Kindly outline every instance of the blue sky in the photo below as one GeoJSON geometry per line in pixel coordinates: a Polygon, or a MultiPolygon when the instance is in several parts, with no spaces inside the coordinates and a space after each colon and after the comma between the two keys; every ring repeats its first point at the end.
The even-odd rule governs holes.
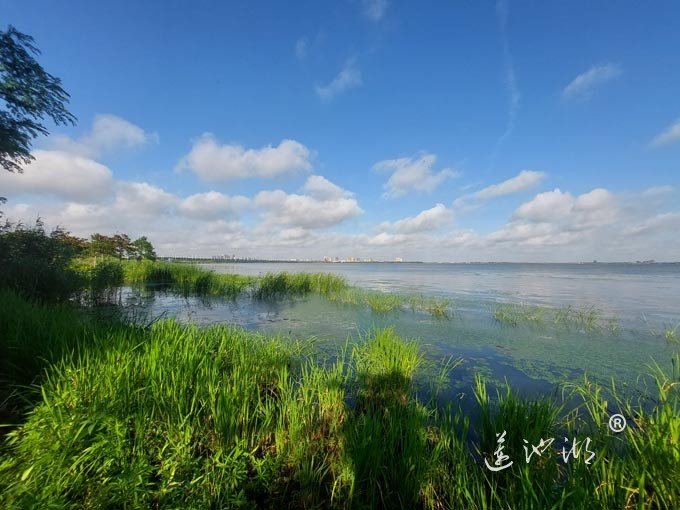
{"type": "Polygon", "coordinates": [[[318,258],[324,255],[450,261],[678,260],[680,216],[680,30],[680,5],[676,2],[567,2],[509,1],[399,2],[392,0],[349,0],[293,2],[0,2],[1,23],[34,36],[44,68],[61,78],[79,122],[74,128],[50,127],[52,135],[34,143],[36,160],[20,175],[0,174],[0,192],[10,199],[4,208],[6,217],[29,220],[40,214],[49,225],[60,224],[82,237],[94,232],[148,235],[161,254],[318,258]]]}

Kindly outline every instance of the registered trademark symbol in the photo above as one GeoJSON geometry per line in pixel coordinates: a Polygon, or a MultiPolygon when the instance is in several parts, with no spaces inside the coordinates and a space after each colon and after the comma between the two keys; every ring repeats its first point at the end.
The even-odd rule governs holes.
{"type": "Polygon", "coordinates": [[[626,428],[627,424],[626,420],[624,416],[620,414],[615,414],[610,417],[608,424],[611,431],[615,433],[620,433],[626,428]]]}

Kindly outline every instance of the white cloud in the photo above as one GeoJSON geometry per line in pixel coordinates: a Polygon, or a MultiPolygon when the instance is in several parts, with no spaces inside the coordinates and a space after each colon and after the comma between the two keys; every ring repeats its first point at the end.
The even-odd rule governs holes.
{"type": "Polygon", "coordinates": [[[675,143],[680,142],[680,118],[675,123],[667,127],[664,131],[660,133],[651,141],[649,145],[654,148],[675,143]]]}
{"type": "Polygon", "coordinates": [[[141,128],[120,117],[109,114],[100,114],[95,117],[90,133],[76,140],[64,135],[53,135],[48,140],[49,147],[55,149],[95,158],[104,154],[115,150],[135,148],[151,143],[158,143],[158,137],[157,133],[147,133],[141,128]]]}
{"type": "Polygon", "coordinates": [[[180,203],[178,207],[180,213],[187,217],[200,220],[214,220],[225,217],[233,217],[237,216],[239,212],[250,205],[250,200],[242,196],[229,196],[215,191],[211,191],[206,193],[200,193],[191,195],[183,199],[180,203]]]}
{"type": "Polygon", "coordinates": [[[392,174],[384,186],[386,190],[385,197],[399,197],[413,191],[430,192],[440,185],[446,178],[460,175],[457,171],[447,168],[435,173],[432,168],[436,160],[436,156],[432,154],[423,154],[417,158],[402,158],[378,162],[371,168],[375,171],[392,171],[392,174]]]}
{"type": "Polygon", "coordinates": [[[110,194],[114,182],[111,170],[105,166],[89,158],[62,151],[53,151],[37,150],[32,153],[35,158],[33,162],[25,166],[23,173],[0,172],[0,185],[3,195],[24,194],[38,194],[55,196],[79,202],[91,202],[110,194]]]}
{"type": "Polygon", "coordinates": [[[363,212],[354,197],[349,193],[323,178],[325,183],[311,175],[305,186],[306,189],[311,189],[313,194],[308,195],[288,194],[280,190],[270,191],[263,191],[257,194],[254,200],[255,205],[265,211],[264,217],[268,224],[275,224],[308,229],[323,228],[336,225],[363,212]],[[333,185],[337,190],[331,189],[333,185]],[[330,189],[334,192],[329,194],[330,189]]]}
{"type": "Polygon", "coordinates": [[[337,77],[331,81],[328,85],[315,87],[316,92],[322,100],[326,101],[347,90],[362,85],[362,75],[355,58],[349,58],[337,77]]]}
{"type": "Polygon", "coordinates": [[[301,60],[307,57],[308,51],[308,42],[306,38],[301,38],[296,41],[294,49],[296,57],[301,60]]]}
{"type": "Polygon", "coordinates": [[[492,160],[494,160],[498,151],[503,143],[513,132],[520,107],[521,94],[518,85],[508,38],[508,6],[506,0],[498,0],[496,4],[496,13],[499,26],[503,55],[503,64],[502,73],[508,96],[506,128],[499,138],[492,153],[492,160]]]}
{"type": "Polygon", "coordinates": [[[556,189],[552,191],[540,193],[534,197],[531,201],[524,203],[516,210],[513,216],[516,218],[537,222],[548,222],[557,221],[569,215],[574,205],[574,197],[569,193],[556,189]]]}
{"type": "Polygon", "coordinates": [[[232,144],[219,145],[211,134],[206,133],[195,141],[191,150],[176,166],[176,171],[189,170],[194,172],[206,181],[224,181],[249,178],[272,178],[303,171],[311,170],[311,151],[302,144],[294,140],[282,140],[277,147],[268,146],[260,149],[246,149],[240,145],[232,144]]]}
{"type": "Polygon", "coordinates": [[[123,214],[130,217],[142,217],[155,216],[167,213],[177,204],[178,198],[173,194],[167,192],[160,188],[144,182],[119,182],[114,205],[114,209],[119,214],[123,214]]]}
{"type": "Polygon", "coordinates": [[[527,170],[523,170],[516,176],[500,183],[492,185],[474,193],[474,197],[485,200],[509,194],[528,189],[538,184],[545,176],[545,172],[527,170]]]}
{"type": "Polygon", "coordinates": [[[643,234],[647,234],[659,232],[670,233],[675,234],[680,228],[680,212],[672,212],[660,214],[648,219],[642,223],[628,228],[623,231],[624,235],[633,236],[639,236],[643,234]]]}
{"type": "Polygon", "coordinates": [[[579,75],[570,82],[562,91],[562,96],[564,100],[584,100],[588,99],[596,88],[617,77],[622,74],[622,70],[621,65],[610,63],[605,65],[593,66],[587,71],[579,75]]]}
{"type": "Polygon", "coordinates": [[[388,0],[362,0],[363,13],[365,17],[372,21],[376,22],[381,20],[385,15],[389,4],[388,0]]]}
{"type": "Polygon", "coordinates": [[[451,221],[452,215],[451,211],[442,204],[438,203],[433,207],[423,211],[415,216],[409,217],[393,222],[385,222],[380,225],[380,229],[391,230],[406,234],[435,230],[443,226],[451,221]]]}
{"type": "Polygon", "coordinates": [[[614,224],[620,219],[620,210],[617,198],[606,189],[599,188],[575,197],[569,193],[556,189],[552,191],[537,194],[533,199],[519,206],[515,211],[509,223],[486,237],[492,243],[512,243],[519,245],[539,247],[582,244],[591,237],[594,230],[614,224]]]}
{"type": "Polygon", "coordinates": [[[352,196],[352,193],[338,186],[322,176],[317,175],[309,176],[303,188],[307,193],[315,198],[322,200],[325,200],[352,196]]]}
{"type": "Polygon", "coordinates": [[[373,246],[391,246],[400,244],[405,242],[410,238],[403,234],[391,234],[383,232],[372,237],[367,240],[367,244],[373,246]]]}
{"type": "Polygon", "coordinates": [[[615,196],[606,189],[599,188],[573,198],[569,192],[562,192],[558,189],[549,192],[539,193],[532,200],[521,205],[513,214],[513,218],[538,223],[548,223],[561,224],[566,228],[572,230],[581,230],[612,223],[618,218],[618,205],[615,196]]]}

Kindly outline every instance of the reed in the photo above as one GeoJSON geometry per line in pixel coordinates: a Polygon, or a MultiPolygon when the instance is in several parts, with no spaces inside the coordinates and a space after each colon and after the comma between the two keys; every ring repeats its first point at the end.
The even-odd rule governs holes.
{"type": "Polygon", "coordinates": [[[234,298],[249,289],[254,283],[256,278],[233,274],[219,274],[188,264],[144,261],[125,261],[123,266],[126,283],[145,284],[159,288],[172,290],[183,295],[220,296],[234,298]]]}
{"type": "MultiPolygon", "coordinates": [[[[306,508],[676,508],[680,507],[680,355],[674,358],[671,374],[653,366],[652,387],[642,401],[623,400],[613,387],[603,388],[588,381],[568,388],[567,398],[579,404],[567,413],[551,398],[525,399],[508,389],[492,393],[482,377],[476,377],[474,406],[463,411],[451,402],[420,398],[416,381],[425,364],[417,342],[400,339],[392,329],[374,330],[340,352],[331,364],[320,364],[305,344],[274,337],[266,337],[225,325],[202,328],[170,320],[143,327],[89,318],[68,306],[36,304],[7,291],[0,291],[0,340],[3,389],[9,381],[22,398],[9,400],[22,410],[2,445],[0,465],[0,508],[223,508],[227,507],[306,508]],[[565,463],[560,456],[565,436],[582,444],[588,436],[595,458],[587,465],[584,452],[565,463]],[[498,434],[505,430],[506,452],[514,464],[501,472],[490,472],[483,460],[493,464],[498,434]],[[552,437],[556,442],[526,463],[524,446],[552,437]],[[619,435],[609,432],[608,419],[616,411],[628,418],[628,427],[619,435]]],[[[443,362],[437,385],[449,377],[457,362],[443,362]]]]}
{"type": "Polygon", "coordinates": [[[277,273],[268,273],[256,281],[253,294],[258,299],[273,299],[286,296],[295,296],[304,295],[314,292],[323,295],[329,295],[345,291],[348,289],[347,281],[342,277],[335,275],[323,273],[296,273],[281,272],[277,273]]]}
{"type": "Polygon", "coordinates": [[[502,304],[494,306],[492,314],[494,319],[501,324],[511,326],[520,326],[543,327],[550,326],[568,329],[574,328],[584,332],[605,331],[615,334],[618,330],[618,320],[613,317],[604,317],[600,311],[594,308],[576,309],[570,306],[561,308],[554,308],[528,305],[502,304]]]}

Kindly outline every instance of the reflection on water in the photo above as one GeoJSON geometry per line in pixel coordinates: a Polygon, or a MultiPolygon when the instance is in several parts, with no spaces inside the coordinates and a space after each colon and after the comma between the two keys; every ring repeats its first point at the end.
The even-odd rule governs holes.
{"type": "Polygon", "coordinates": [[[404,310],[386,314],[373,314],[369,308],[336,304],[316,295],[303,298],[261,301],[246,296],[233,300],[209,297],[188,297],[136,287],[122,289],[119,299],[129,315],[148,321],[160,316],[168,316],[201,325],[232,323],[250,330],[306,340],[314,338],[316,351],[322,357],[334,357],[347,340],[354,341],[374,327],[393,327],[402,338],[418,339],[426,359],[434,368],[446,357],[464,358],[462,364],[454,370],[446,396],[451,398],[470,393],[475,373],[480,372],[497,381],[507,380],[515,389],[528,394],[553,392],[557,386],[567,381],[580,382],[585,374],[591,379],[607,384],[613,376],[618,382],[634,383],[653,359],[666,364],[677,347],[651,331],[643,322],[632,323],[613,332],[609,330],[585,331],[573,325],[568,327],[546,324],[539,327],[500,325],[493,318],[491,301],[467,299],[464,307],[457,306],[451,319],[441,320],[417,311],[404,310]]]}

